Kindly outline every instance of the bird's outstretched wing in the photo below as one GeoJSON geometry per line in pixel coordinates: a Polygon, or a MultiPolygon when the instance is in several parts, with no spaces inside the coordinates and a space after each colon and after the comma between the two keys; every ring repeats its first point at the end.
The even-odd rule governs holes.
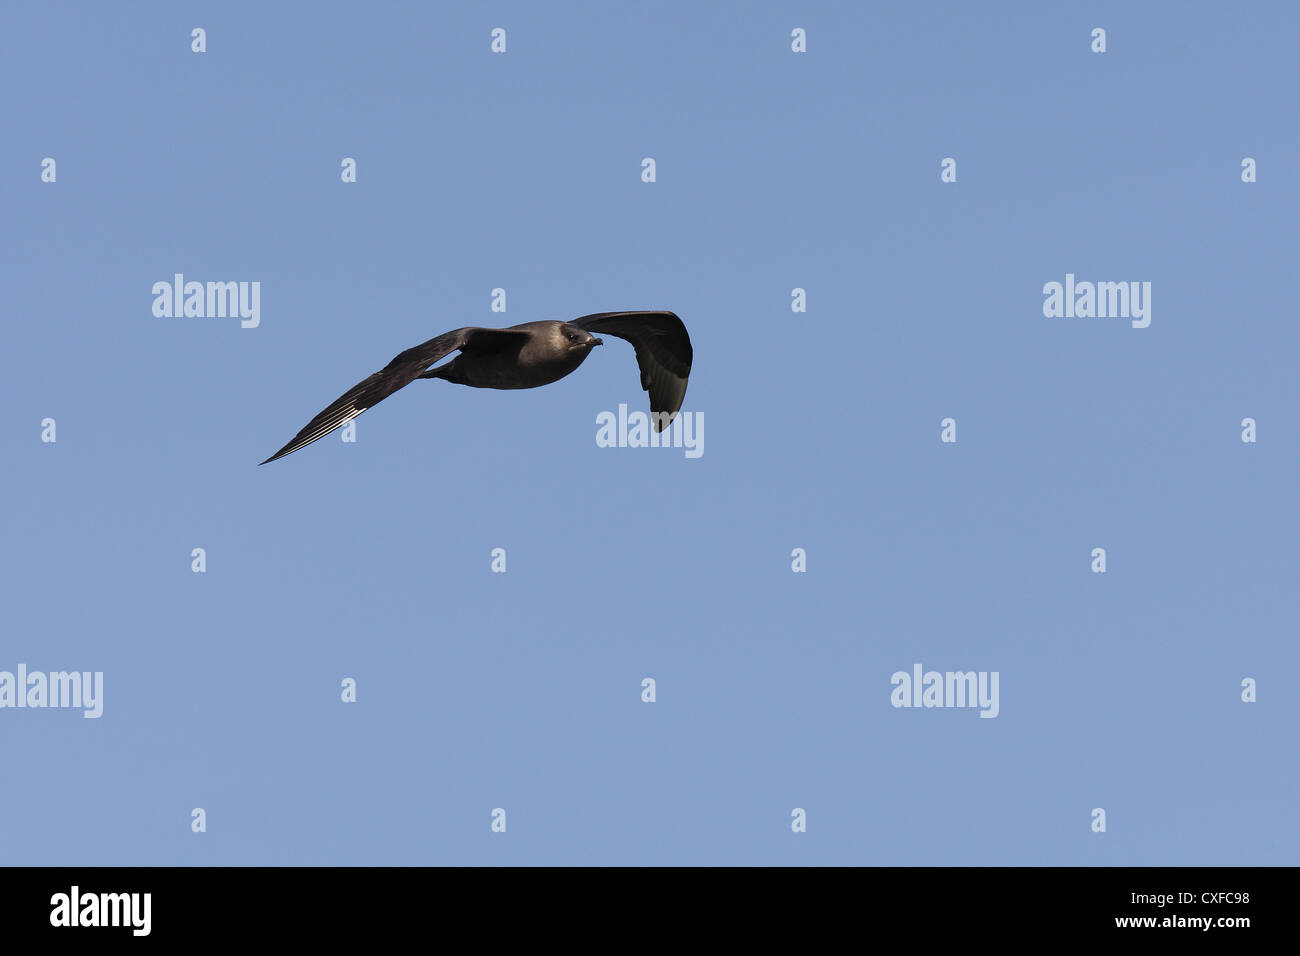
{"type": "Polygon", "coordinates": [[[527,332],[467,327],[446,333],[400,353],[382,370],[371,375],[347,391],[314,418],[288,443],[262,464],[277,460],[323,437],[414,380],[429,367],[456,349],[489,351],[527,341],[527,332]]]}
{"type": "Polygon", "coordinates": [[[664,311],[626,311],[591,314],[574,320],[570,323],[593,333],[606,333],[626,340],[633,344],[641,375],[641,385],[649,394],[655,430],[660,431],[670,423],[681,408],[693,359],[693,350],[686,327],[675,313],[664,311]]]}

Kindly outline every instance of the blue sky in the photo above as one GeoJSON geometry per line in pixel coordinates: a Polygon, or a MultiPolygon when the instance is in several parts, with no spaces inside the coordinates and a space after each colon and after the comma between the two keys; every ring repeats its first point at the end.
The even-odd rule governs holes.
{"type": "Polygon", "coordinates": [[[750,3],[369,5],[344,11],[262,4],[9,4],[0,13],[6,133],[0,168],[9,317],[3,327],[5,522],[0,670],[103,672],[103,717],[68,709],[1,709],[0,861],[9,864],[1293,864],[1297,861],[1296,422],[1296,8],[1290,4],[895,5],[750,3]],[[355,444],[334,435],[265,468],[256,467],[338,394],[407,347],[460,325],[504,325],[618,309],[674,309],[688,324],[696,355],[685,409],[706,420],[704,452],[596,446],[598,413],[647,407],[630,346],[614,339],[563,382],[525,393],[418,382],[358,419],[355,444]],[[891,675],[914,666],[1000,674],[1000,711],[891,707],[891,675]],[[1042,288],[1070,273],[1081,280],[1151,282],[1151,320],[1045,318],[1042,288]],[[178,272],[195,281],[259,281],[261,320],[155,317],[151,287],[178,272]],[[1093,27],[1107,30],[1107,53],[1089,52],[1093,27]],[[357,160],[357,183],[340,182],[342,158],[357,160]],[[507,53],[490,52],[492,28],[506,29],[507,53]],[[1257,160],[1258,182],[1241,182],[1242,158],[1257,160]],[[939,181],[944,157],[957,160],[957,182],[939,181]]]}

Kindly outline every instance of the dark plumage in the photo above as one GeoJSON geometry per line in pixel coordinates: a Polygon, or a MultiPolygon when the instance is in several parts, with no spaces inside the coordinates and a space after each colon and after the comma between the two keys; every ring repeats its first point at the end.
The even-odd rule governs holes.
{"type": "Polygon", "coordinates": [[[501,329],[468,327],[448,332],[397,355],[387,366],[354,386],[309,422],[290,442],[261,464],[279,459],[326,435],[416,379],[440,379],[473,387],[504,389],[533,388],[552,383],[572,373],[602,340],[591,334],[598,331],[632,342],[641,374],[641,385],[649,394],[655,430],[660,431],[671,422],[682,406],[694,352],[684,323],[673,313],[665,310],[595,313],[569,322],[538,321],[501,329]],[[457,349],[461,354],[438,368],[429,367],[457,349]]]}

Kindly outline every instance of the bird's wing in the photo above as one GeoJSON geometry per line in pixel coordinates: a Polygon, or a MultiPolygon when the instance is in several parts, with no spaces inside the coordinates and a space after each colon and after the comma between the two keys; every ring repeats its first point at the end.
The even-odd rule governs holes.
{"type": "Polygon", "coordinates": [[[624,339],[633,344],[641,375],[641,385],[648,393],[656,431],[660,431],[670,423],[681,408],[693,359],[693,350],[686,327],[675,313],[664,311],[629,311],[592,314],[574,320],[570,323],[592,333],[607,333],[624,339]]]}
{"type": "Polygon", "coordinates": [[[446,333],[400,353],[382,370],[371,375],[347,391],[309,422],[290,442],[261,464],[265,464],[283,457],[323,437],[414,380],[424,371],[454,350],[492,350],[527,340],[528,332],[468,327],[446,333]]]}

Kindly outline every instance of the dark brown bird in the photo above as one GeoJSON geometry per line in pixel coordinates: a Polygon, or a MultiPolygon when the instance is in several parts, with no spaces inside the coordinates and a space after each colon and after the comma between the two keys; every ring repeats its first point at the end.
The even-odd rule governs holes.
{"type": "Polygon", "coordinates": [[[641,375],[641,385],[649,394],[655,431],[661,431],[674,419],[683,402],[694,352],[685,326],[675,313],[664,311],[627,311],[591,314],[569,322],[537,321],[502,329],[468,327],[450,331],[397,355],[388,365],[351,388],[309,422],[291,441],[260,465],[282,458],[326,435],[416,379],[438,379],[479,388],[524,389],[553,383],[573,372],[602,341],[591,333],[598,332],[622,338],[633,344],[641,375]],[[438,368],[429,367],[457,349],[461,354],[438,368]]]}

